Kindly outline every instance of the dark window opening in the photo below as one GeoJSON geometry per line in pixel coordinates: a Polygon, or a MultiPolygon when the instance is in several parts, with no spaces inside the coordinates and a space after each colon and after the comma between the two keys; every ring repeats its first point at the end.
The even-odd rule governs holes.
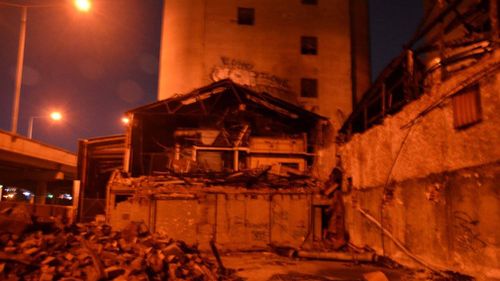
{"type": "Polygon", "coordinates": [[[133,196],[131,195],[117,194],[115,197],[114,207],[116,207],[118,203],[126,201],[133,196]]]}
{"type": "Polygon", "coordinates": [[[319,0],[302,0],[302,4],[309,5],[317,5],[318,1],[319,0]]]}
{"type": "Polygon", "coordinates": [[[383,118],[383,108],[382,101],[380,97],[378,97],[367,105],[367,120],[369,124],[367,125],[370,127],[377,123],[381,122],[383,118]]]}
{"type": "Polygon", "coordinates": [[[301,39],[301,54],[312,55],[317,55],[317,48],[318,46],[317,41],[317,37],[311,36],[302,36],[301,39]]]}
{"type": "Polygon", "coordinates": [[[464,89],[452,97],[453,117],[454,123],[454,127],[458,129],[467,127],[481,121],[482,116],[481,107],[479,87],[477,84],[470,87],[464,89]]]}
{"type": "Polygon", "coordinates": [[[318,97],[318,89],[317,91],[318,86],[317,79],[313,79],[303,78],[301,80],[301,97],[311,97],[315,98],[318,97]]]}
{"type": "Polygon", "coordinates": [[[238,7],[238,24],[243,25],[254,25],[255,9],[253,8],[244,8],[238,7]]]}
{"type": "Polygon", "coordinates": [[[396,85],[395,84],[394,88],[389,91],[388,108],[388,113],[393,114],[399,111],[406,103],[405,94],[404,90],[405,91],[403,83],[400,83],[396,85]]]}
{"type": "Polygon", "coordinates": [[[282,162],[281,162],[280,164],[285,167],[291,168],[293,169],[297,169],[298,171],[299,167],[299,163],[282,162]]]}

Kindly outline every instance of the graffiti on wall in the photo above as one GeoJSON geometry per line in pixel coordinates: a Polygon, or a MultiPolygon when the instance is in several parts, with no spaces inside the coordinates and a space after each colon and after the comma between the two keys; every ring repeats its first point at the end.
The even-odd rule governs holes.
{"type": "Polygon", "coordinates": [[[229,78],[233,81],[239,84],[251,87],[259,91],[273,93],[281,95],[285,95],[291,93],[291,89],[288,80],[269,73],[256,70],[253,64],[233,58],[221,57],[221,65],[214,66],[210,74],[210,77],[213,82],[229,78]]]}
{"type": "Polygon", "coordinates": [[[455,241],[457,242],[457,246],[463,249],[468,251],[477,252],[485,248],[488,244],[482,240],[480,234],[478,230],[479,220],[474,220],[470,215],[463,211],[454,211],[454,219],[455,241]]]}

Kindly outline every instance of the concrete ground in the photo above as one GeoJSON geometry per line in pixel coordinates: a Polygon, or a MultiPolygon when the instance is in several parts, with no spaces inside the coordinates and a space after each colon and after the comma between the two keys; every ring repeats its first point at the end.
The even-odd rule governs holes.
{"type": "Polygon", "coordinates": [[[422,276],[423,272],[418,274],[414,271],[406,269],[391,269],[369,264],[356,264],[348,262],[294,259],[279,256],[273,253],[265,252],[255,252],[251,253],[226,253],[221,257],[225,267],[235,270],[237,275],[248,281],[286,281],[305,280],[316,281],[339,280],[363,280],[363,274],[366,273],[379,271],[383,272],[390,281],[397,280],[426,280],[417,277],[417,275],[422,276]]]}

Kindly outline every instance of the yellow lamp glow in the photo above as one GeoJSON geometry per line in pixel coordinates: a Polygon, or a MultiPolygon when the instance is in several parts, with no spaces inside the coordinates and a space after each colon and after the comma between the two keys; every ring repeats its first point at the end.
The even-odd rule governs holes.
{"type": "Polygon", "coordinates": [[[50,114],[50,118],[53,120],[58,121],[62,119],[62,116],[60,112],[53,112],[50,114]]]}
{"type": "Polygon", "coordinates": [[[87,12],[91,9],[91,5],[92,5],[90,0],[75,0],[74,3],[75,7],[79,10],[83,12],[87,12]]]}
{"type": "Polygon", "coordinates": [[[128,123],[129,125],[130,119],[127,117],[123,117],[121,120],[123,124],[127,125],[128,123]]]}

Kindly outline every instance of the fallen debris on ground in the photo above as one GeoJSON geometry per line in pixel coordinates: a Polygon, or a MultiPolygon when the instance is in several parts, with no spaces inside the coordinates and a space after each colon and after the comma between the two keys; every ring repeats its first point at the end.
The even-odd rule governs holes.
{"type": "Polygon", "coordinates": [[[177,241],[158,233],[150,233],[146,225],[142,223],[132,223],[122,231],[115,231],[108,224],[94,222],[87,224],[74,224],[60,228],[56,227],[37,230],[33,228],[20,234],[9,232],[9,228],[0,229],[0,280],[110,280],[238,280],[226,270],[222,270],[205,256],[198,251],[197,247],[188,245],[182,241],[177,241]]]}

